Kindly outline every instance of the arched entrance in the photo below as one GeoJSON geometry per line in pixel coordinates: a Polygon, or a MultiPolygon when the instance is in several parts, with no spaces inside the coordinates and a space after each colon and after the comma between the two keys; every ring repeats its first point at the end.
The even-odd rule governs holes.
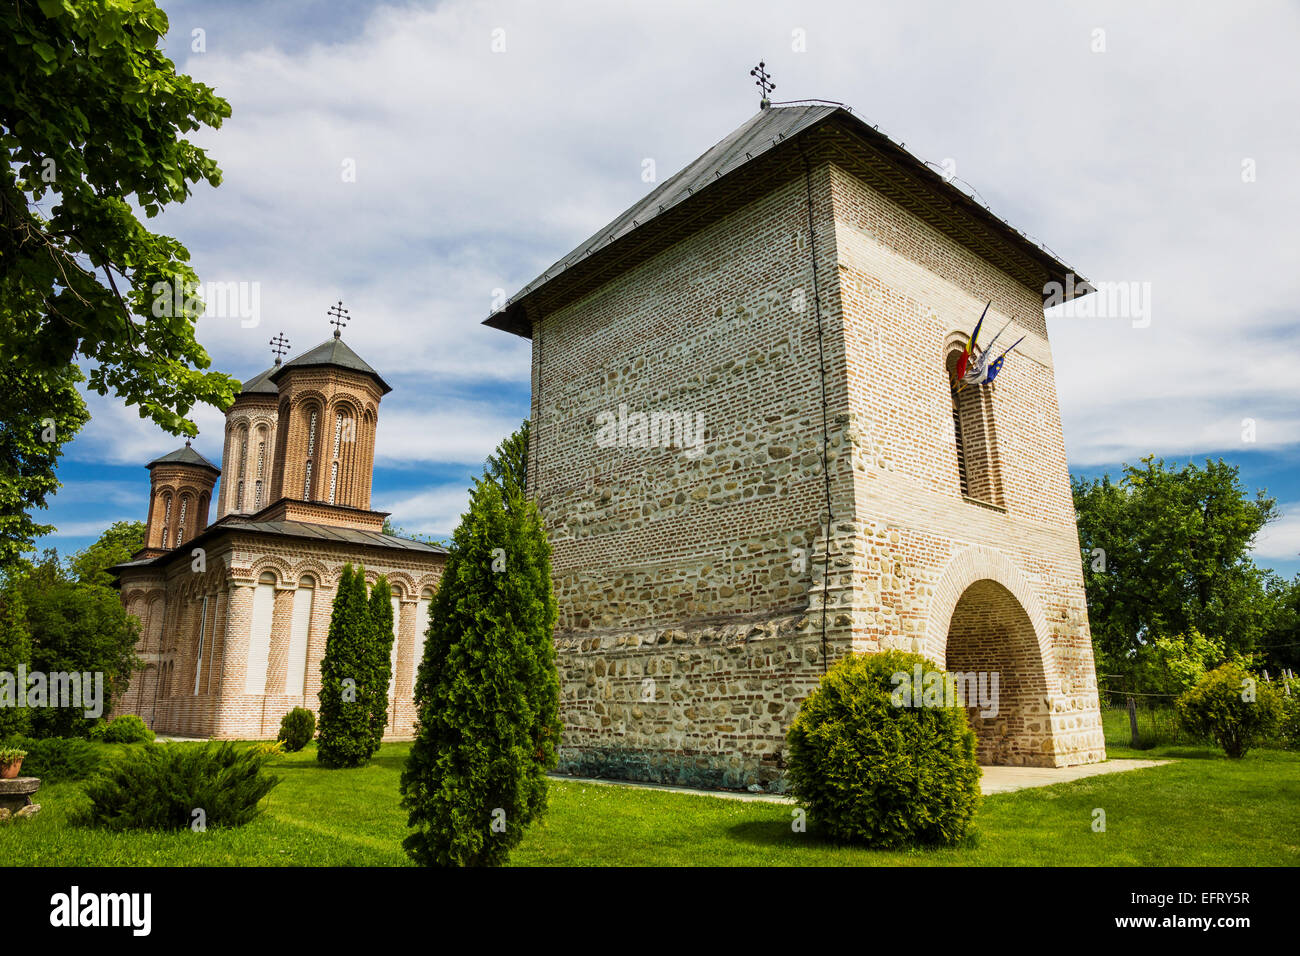
{"type": "Polygon", "coordinates": [[[981,764],[1054,766],[1054,756],[1047,675],[1036,629],[1029,614],[1010,589],[986,577],[969,584],[958,596],[947,629],[944,666],[947,671],[959,675],[958,686],[967,689],[967,714],[978,740],[978,759],[981,764]]]}

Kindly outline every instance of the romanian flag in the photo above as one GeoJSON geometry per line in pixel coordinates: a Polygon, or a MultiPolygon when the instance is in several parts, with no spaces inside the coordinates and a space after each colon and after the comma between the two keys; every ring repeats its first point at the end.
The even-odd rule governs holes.
{"type": "Polygon", "coordinates": [[[960,381],[964,378],[968,364],[972,356],[984,318],[991,304],[990,300],[977,323],[959,359],[955,372],[956,379],[960,381]]]}

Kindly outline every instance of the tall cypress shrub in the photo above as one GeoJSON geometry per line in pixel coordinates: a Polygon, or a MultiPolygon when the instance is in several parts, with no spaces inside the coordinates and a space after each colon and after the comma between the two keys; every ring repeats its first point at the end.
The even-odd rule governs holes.
{"type": "Polygon", "coordinates": [[[341,576],[334,603],[324,656],[322,660],[317,760],[326,767],[353,767],[363,765],[372,754],[371,705],[367,690],[372,685],[373,655],[373,629],[366,592],[363,569],[346,565],[341,576]]]}
{"type": "Polygon", "coordinates": [[[393,624],[392,589],[386,577],[380,576],[371,590],[369,601],[369,609],[372,626],[371,649],[371,755],[375,752],[382,741],[388,717],[388,692],[392,676],[392,650],[394,641],[393,624]]]}
{"type": "MultiPolygon", "coordinates": [[[[448,561],[430,611],[430,623],[417,681],[418,731],[400,784],[412,831],[403,843],[410,857],[422,865],[500,865],[521,839],[528,824],[546,810],[546,771],[555,765],[560,728],[558,713],[559,688],[552,634],[558,617],[550,573],[550,549],[536,504],[523,495],[522,482],[507,492],[490,470],[472,489],[469,508],[453,536],[448,561]]],[[[511,448],[509,439],[497,452],[506,455],[511,448]]],[[[522,461],[509,470],[522,476],[522,461]]]]}

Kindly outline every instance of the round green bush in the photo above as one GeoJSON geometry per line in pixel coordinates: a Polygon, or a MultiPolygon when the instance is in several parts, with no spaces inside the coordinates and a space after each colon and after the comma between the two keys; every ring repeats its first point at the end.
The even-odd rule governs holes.
{"type": "Polygon", "coordinates": [[[962,839],[978,804],[980,771],[976,758],[976,740],[960,704],[912,707],[899,702],[895,689],[909,685],[918,663],[926,674],[938,670],[922,656],[898,651],[866,655],[851,655],[834,664],[805,702],[789,730],[789,778],[794,793],[816,824],[833,838],[883,849],[913,845],[950,845],[962,839]],[[896,674],[907,674],[908,685],[895,681],[896,674]]]}
{"type": "Polygon", "coordinates": [[[1240,759],[1260,740],[1267,737],[1277,729],[1283,718],[1283,706],[1280,694],[1272,685],[1254,676],[1238,663],[1226,663],[1212,671],[1177,700],[1175,706],[1181,725],[1190,732],[1212,739],[1222,747],[1230,758],[1240,759]]]}
{"type": "Polygon", "coordinates": [[[277,740],[284,742],[285,751],[294,752],[302,750],[314,737],[316,724],[315,717],[312,711],[301,707],[295,707],[282,718],[277,740]]]}
{"type": "Polygon", "coordinates": [[[154,732],[150,730],[139,716],[132,714],[126,714],[113,719],[103,731],[102,740],[106,743],[114,743],[127,744],[153,741],[155,737],[154,732]]]}

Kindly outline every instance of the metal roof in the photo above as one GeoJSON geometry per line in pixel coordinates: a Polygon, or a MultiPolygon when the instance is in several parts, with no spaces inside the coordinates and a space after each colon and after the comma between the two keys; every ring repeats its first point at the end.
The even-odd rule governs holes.
{"type": "Polygon", "coordinates": [[[280,367],[280,362],[276,364],[249,380],[244,382],[239,393],[240,395],[253,394],[278,394],[278,387],[271,379],[272,374],[280,367]]]}
{"type": "Polygon", "coordinates": [[[210,525],[192,539],[183,543],[183,547],[155,557],[129,561],[113,566],[110,570],[163,564],[182,554],[188,561],[189,548],[222,532],[263,534],[373,547],[436,554],[447,554],[447,548],[379,532],[294,521],[250,521],[226,518],[210,525]]]}
{"type": "Polygon", "coordinates": [[[519,299],[545,284],[578,261],[592,254],[603,246],[631,232],[700,191],[725,174],[773,148],[787,137],[794,135],[835,112],[837,108],[830,106],[802,106],[764,109],[663,183],[521,289],[511,301],[519,299]]]}
{"type": "Polygon", "coordinates": [[[324,342],[300,356],[272,370],[269,377],[270,381],[277,383],[288,369],[309,366],[330,366],[367,374],[377,382],[385,394],[392,390],[379,374],[337,336],[324,342]]]}
{"type": "Polygon", "coordinates": [[[445,548],[414,540],[372,531],[288,520],[270,521],[246,521],[234,520],[211,526],[214,530],[223,529],[234,531],[270,534],[387,548],[434,553],[447,553],[445,548]]]}
{"type": "Polygon", "coordinates": [[[151,461],[146,467],[150,469],[157,465],[164,464],[178,464],[205,467],[220,475],[221,469],[193,450],[188,441],[185,446],[151,461]]]}
{"type": "Polygon", "coordinates": [[[636,246],[644,243],[647,255],[664,246],[666,232],[683,237],[707,224],[709,215],[686,211],[686,204],[708,204],[708,197],[727,192],[714,184],[736,180],[741,170],[792,140],[832,130],[833,161],[853,165],[860,156],[873,168],[872,176],[891,176],[886,194],[892,199],[970,245],[972,236],[980,237],[976,251],[987,256],[993,248],[1020,263],[1019,276],[1076,274],[1078,295],[1091,290],[1086,281],[1051,252],[1010,225],[900,145],[839,105],[773,106],[762,110],[527,284],[484,324],[528,336],[523,304],[549,285],[547,299],[558,285],[584,289],[637,260],[636,246]],[[680,206],[682,215],[666,216],[680,206]]]}

